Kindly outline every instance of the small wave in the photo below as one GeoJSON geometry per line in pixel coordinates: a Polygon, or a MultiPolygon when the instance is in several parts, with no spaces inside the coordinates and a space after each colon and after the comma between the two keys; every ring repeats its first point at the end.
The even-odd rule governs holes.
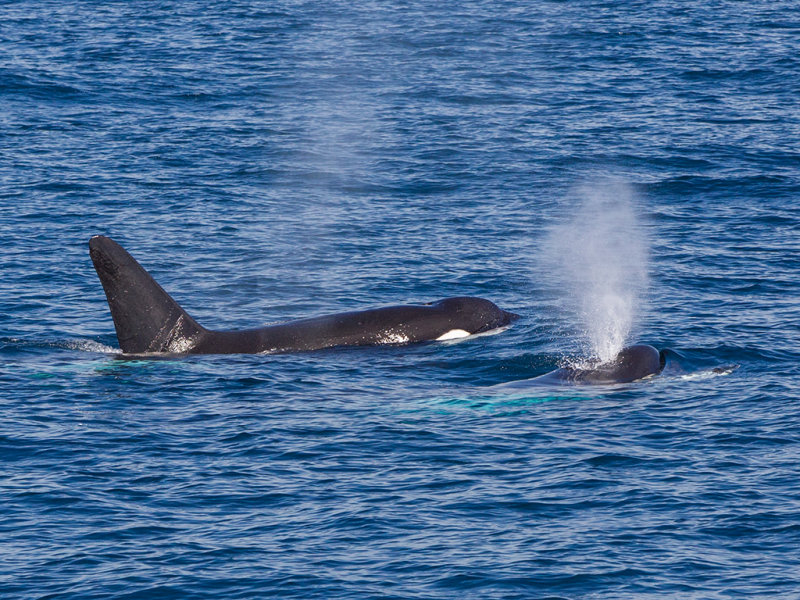
{"type": "Polygon", "coordinates": [[[61,340],[35,339],[27,339],[12,337],[0,338],[0,343],[7,347],[18,349],[54,348],[87,352],[109,354],[115,354],[120,353],[118,349],[95,340],[87,339],[65,339],[61,340]]]}
{"type": "Polygon", "coordinates": [[[551,391],[531,387],[524,390],[504,390],[498,386],[496,391],[501,393],[494,395],[487,395],[485,391],[474,395],[454,396],[441,396],[420,400],[417,406],[417,410],[430,410],[444,414],[462,411],[503,415],[525,413],[541,404],[556,401],[569,401],[586,399],[578,390],[571,394],[555,394],[551,391]]]}
{"type": "Polygon", "coordinates": [[[3,80],[0,91],[5,94],[19,94],[35,98],[49,100],[60,98],[71,98],[78,97],[86,92],[82,89],[59,81],[49,80],[45,77],[30,76],[14,72],[7,69],[2,69],[1,73],[3,80]]]}
{"type": "Polygon", "coordinates": [[[689,380],[703,380],[721,376],[729,375],[739,368],[739,365],[727,365],[729,366],[717,367],[680,375],[678,379],[686,381],[689,380]]]}
{"type": "Polygon", "coordinates": [[[119,349],[115,348],[94,340],[80,339],[75,340],[68,340],[57,345],[66,349],[97,353],[112,354],[119,353],[119,349]]]}

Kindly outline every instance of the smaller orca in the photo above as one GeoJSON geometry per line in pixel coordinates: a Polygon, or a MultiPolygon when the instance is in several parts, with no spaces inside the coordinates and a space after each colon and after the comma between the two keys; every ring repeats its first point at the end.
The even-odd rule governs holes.
{"type": "Polygon", "coordinates": [[[523,389],[533,385],[560,385],[564,384],[585,385],[602,385],[628,383],[661,373],[665,365],[665,355],[650,345],[638,344],[626,347],[611,361],[584,368],[563,367],[534,378],[520,381],[515,381],[497,386],[506,389],[523,389]]]}
{"type": "Polygon", "coordinates": [[[556,382],[597,385],[633,382],[661,372],[664,366],[663,358],[657,349],[652,346],[643,344],[638,344],[623,348],[613,360],[590,368],[583,368],[563,367],[535,379],[542,382],[556,382]]]}
{"type": "Polygon", "coordinates": [[[280,353],[306,351],[341,346],[364,346],[454,339],[503,327],[518,319],[518,315],[502,310],[488,300],[471,297],[455,297],[428,304],[396,306],[335,314],[280,323],[256,329],[237,331],[212,331],[201,326],[168,294],[132,256],[113,240],[103,236],[94,236],[89,241],[90,255],[106,294],[121,350],[125,354],[173,353],[178,354],[280,353]]]}

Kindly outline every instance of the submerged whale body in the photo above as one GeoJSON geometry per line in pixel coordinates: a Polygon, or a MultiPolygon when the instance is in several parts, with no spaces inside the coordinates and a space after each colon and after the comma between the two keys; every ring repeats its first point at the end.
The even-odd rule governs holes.
{"type": "Polygon", "coordinates": [[[451,339],[488,331],[508,325],[519,317],[482,298],[466,297],[447,298],[430,304],[395,306],[302,319],[248,330],[234,331],[213,331],[198,325],[128,252],[110,238],[96,235],[89,240],[90,255],[107,297],[121,350],[125,354],[173,353],[186,354],[273,353],[307,351],[340,346],[362,346],[405,343],[451,339]]]}
{"type": "Polygon", "coordinates": [[[637,344],[625,348],[611,361],[589,368],[583,368],[563,367],[534,379],[539,382],[546,383],[550,382],[555,383],[592,384],[597,385],[604,384],[627,383],[660,373],[664,366],[664,361],[660,352],[652,346],[643,344],[637,344]]]}

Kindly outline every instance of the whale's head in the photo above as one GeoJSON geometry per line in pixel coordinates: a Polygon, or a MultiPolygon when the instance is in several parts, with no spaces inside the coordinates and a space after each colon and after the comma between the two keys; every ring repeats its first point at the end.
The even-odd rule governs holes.
{"type": "Polygon", "coordinates": [[[657,349],[652,346],[644,344],[638,344],[626,347],[619,353],[613,362],[613,370],[620,376],[626,379],[635,380],[659,373],[663,367],[661,355],[657,349]]]}
{"type": "Polygon", "coordinates": [[[449,315],[460,328],[472,334],[479,333],[505,326],[520,318],[517,314],[502,310],[490,300],[474,297],[453,297],[444,299],[432,305],[439,310],[449,315]]]}
{"type": "Polygon", "coordinates": [[[598,384],[623,383],[639,380],[652,375],[660,373],[664,365],[663,357],[655,347],[644,344],[637,344],[623,348],[613,360],[596,366],[590,369],[562,369],[562,378],[578,383],[598,384]]]}

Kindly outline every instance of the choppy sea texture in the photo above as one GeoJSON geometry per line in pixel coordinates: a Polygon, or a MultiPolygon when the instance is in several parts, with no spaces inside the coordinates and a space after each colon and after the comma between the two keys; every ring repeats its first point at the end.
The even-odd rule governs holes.
{"type": "Polygon", "coordinates": [[[252,598],[797,598],[800,593],[800,410],[798,406],[798,335],[800,18],[796,2],[533,2],[396,3],[194,2],[57,3],[24,1],[0,3],[0,266],[0,597],[15,599],[252,598]],[[209,356],[140,361],[118,359],[112,321],[85,245],[92,234],[107,234],[127,247],[201,324],[229,329],[338,311],[464,295],[483,296],[524,317],[505,333],[454,342],[273,356],[209,356]],[[613,337],[591,335],[609,313],[587,299],[600,265],[631,312],[614,343],[645,342],[670,351],[670,372],[651,381],[607,388],[556,388],[508,394],[493,386],[538,376],[568,360],[588,358],[613,337]],[[620,218],[589,220],[593,197],[625,208],[620,218]],[[552,261],[553,231],[587,264],[552,261]],[[624,252],[595,252],[581,230],[598,233],[598,249],[624,247],[624,252]]]}

